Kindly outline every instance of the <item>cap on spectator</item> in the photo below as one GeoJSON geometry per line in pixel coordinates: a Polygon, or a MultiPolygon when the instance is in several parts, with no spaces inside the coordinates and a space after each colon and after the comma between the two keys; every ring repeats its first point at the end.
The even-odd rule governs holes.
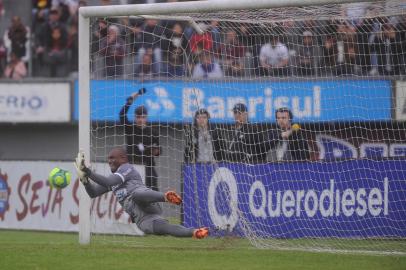
{"type": "Polygon", "coordinates": [[[138,116],[144,116],[148,115],[148,111],[146,107],[142,105],[142,106],[137,107],[135,110],[135,115],[138,116]]]}
{"type": "Polygon", "coordinates": [[[245,104],[241,103],[237,103],[233,108],[233,112],[235,113],[239,112],[237,113],[247,112],[247,108],[245,104]]]}
{"type": "Polygon", "coordinates": [[[312,37],[313,35],[313,33],[312,32],[307,30],[308,31],[304,31],[303,34],[303,36],[312,37]]]}

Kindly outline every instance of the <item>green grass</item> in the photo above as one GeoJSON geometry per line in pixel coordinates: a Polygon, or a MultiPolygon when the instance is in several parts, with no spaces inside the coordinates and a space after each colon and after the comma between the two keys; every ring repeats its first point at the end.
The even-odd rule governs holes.
{"type": "Polygon", "coordinates": [[[88,246],[78,245],[77,234],[0,230],[0,269],[4,270],[21,269],[123,269],[172,269],[177,270],[188,269],[220,269],[224,270],[253,269],[298,269],[302,270],[311,269],[346,269],[366,270],[385,269],[406,269],[406,256],[384,256],[353,254],[319,253],[296,251],[279,251],[253,248],[247,241],[238,239],[209,239],[199,240],[152,236],[144,237],[103,237],[99,236],[88,246]]]}

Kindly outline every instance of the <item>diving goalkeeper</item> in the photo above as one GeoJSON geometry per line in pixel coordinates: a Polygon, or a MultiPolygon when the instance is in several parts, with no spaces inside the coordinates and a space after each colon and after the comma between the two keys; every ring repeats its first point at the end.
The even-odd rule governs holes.
{"type": "Polygon", "coordinates": [[[171,224],[161,216],[162,210],[159,202],[166,202],[179,205],[183,202],[181,198],[175,191],[169,191],[165,193],[155,191],[146,187],[143,183],[140,175],[131,164],[129,164],[126,150],[117,146],[109,152],[108,161],[112,174],[107,177],[98,174],[92,171],[86,166],[85,161],[84,153],[80,150],[74,164],[77,170],[80,181],[82,182],[89,196],[94,198],[107,192],[112,191],[123,208],[130,216],[132,221],[146,234],[167,235],[178,237],[193,237],[198,239],[205,238],[209,233],[208,228],[203,227],[197,229],[187,228],[183,226],[171,224]]]}

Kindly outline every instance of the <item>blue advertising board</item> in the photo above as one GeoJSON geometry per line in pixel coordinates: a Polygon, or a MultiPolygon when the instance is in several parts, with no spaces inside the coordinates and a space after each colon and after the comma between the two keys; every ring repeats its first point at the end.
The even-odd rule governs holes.
{"type": "MultiPolygon", "coordinates": [[[[244,103],[248,106],[250,122],[271,122],[275,120],[274,111],[280,107],[290,107],[297,122],[340,121],[367,121],[390,120],[391,116],[391,86],[390,81],[382,80],[349,80],[288,82],[258,81],[219,81],[215,82],[159,81],[146,81],[141,83],[127,80],[116,80],[112,81],[92,80],[91,85],[91,120],[96,121],[117,121],[120,109],[125,103],[126,98],[143,86],[147,89],[147,93],[136,100],[134,107],[143,104],[149,109],[149,120],[153,122],[190,122],[197,108],[207,108],[211,115],[212,122],[233,122],[232,108],[237,103],[244,103]]],[[[75,119],[78,120],[78,84],[75,83],[75,119]]],[[[129,114],[131,121],[133,113],[129,114]]]]}
{"type": "Polygon", "coordinates": [[[228,228],[238,235],[242,233],[243,223],[259,236],[281,238],[326,237],[356,238],[361,237],[406,237],[406,160],[392,160],[376,161],[359,159],[328,163],[324,162],[282,163],[262,164],[255,165],[228,163],[216,165],[210,164],[185,165],[183,170],[184,180],[183,196],[184,224],[189,227],[204,226],[219,228],[228,228]]]}

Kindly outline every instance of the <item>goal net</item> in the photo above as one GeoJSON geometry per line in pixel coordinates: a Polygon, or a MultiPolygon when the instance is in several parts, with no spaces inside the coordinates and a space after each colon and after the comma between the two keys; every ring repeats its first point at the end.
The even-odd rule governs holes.
{"type": "MultiPolygon", "coordinates": [[[[252,7],[225,10],[220,1],[185,3],[142,5],[131,14],[118,6],[109,8],[82,8],[81,12],[89,23],[86,29],[81,28],[82,37],[89,39],[89,48],[84,48],[79,84],[81,103],[80,145],[87,150],[99,173],[109,174],[106,156],[115,145],[129,148],[129,157],[149,185],[156,180],[159,191],[176,190],[181,193],[184,201],[182,207],[164,206],[164,215],[171,222],[190,227],[209,226],[213,243],[222,238],[238,242],[248,241],[258,248],[290,249],[350,252],[406,253],[406,124],[406,55],[406,6],[403,0],[340,4],[322,4],[291,7],[254,5],[262,1],[252,1],[252,7]],[[144,114],[148,122],[147,128],[140,127],[144,114]],[[133,95],[143,88],[147,91],[141,95],[133,95]]],[[[134,226],[110,193],[92,201],[90,227],[96,238],[109,241],[125,239],[128,243],[148,245],[144,238],[130,235],[142,233],[134,226]]]]}

